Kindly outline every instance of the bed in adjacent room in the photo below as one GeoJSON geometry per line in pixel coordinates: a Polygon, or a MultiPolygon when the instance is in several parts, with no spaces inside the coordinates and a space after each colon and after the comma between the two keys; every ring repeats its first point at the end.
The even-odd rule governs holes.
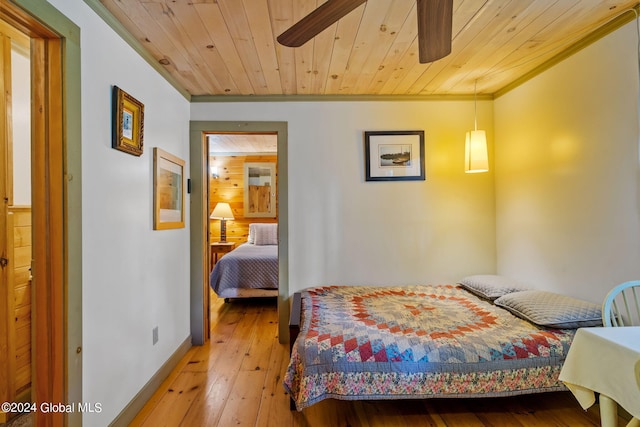
{"type": "Polygon", "coordinates": [[[291,360],[285,375],[284,386],[298,411],[326,398],[347,400],[450,398],[469,397],[492,397],[566,390],[558,376],[577,327],[601,324],[600,307],[595,304],[547,292],[492,285],[487,287],[480,282],[480,286],[436,285],[393,287],[332,286],[309,289],[295,295],[292,310],[291,360]],[[296,318],[298,311],[302,314],[296,326],[296,318]]]}
{"type": "Polygon", "coordinates": [[[210,275],[210,286],[219,297],[227,298],[269,297],[278,295],[278,259],[277,224],[250,224],[248,241],[242,244],[218,260],[210,275]]]}

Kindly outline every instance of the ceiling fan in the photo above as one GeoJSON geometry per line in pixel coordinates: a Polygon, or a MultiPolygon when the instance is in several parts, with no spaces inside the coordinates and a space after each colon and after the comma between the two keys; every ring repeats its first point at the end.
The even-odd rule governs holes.
{"type": "MultiPolygon", "coordinates": [[[[453,0],[417,0],[419,63],[429,63],[447,56],[451,51],[452,20],[453,0]]],[[[328,0],[320,6],[277,37],[278,43],[290,47],[297,47],[301,46],[366,1],[367,0],[328,0]]]]}

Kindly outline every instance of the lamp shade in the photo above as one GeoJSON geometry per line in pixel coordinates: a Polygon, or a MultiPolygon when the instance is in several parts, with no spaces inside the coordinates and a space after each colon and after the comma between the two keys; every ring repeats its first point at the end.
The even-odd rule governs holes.
{"type": "Polygon", "coordinates": [[[486,134],[484,130],[475,130],[466,133],[465,152],[465,173],[471,173],[486,172],[489,170],[487,149],[486,134]]]}
{"type": "Polygon", "coordinates": [[[211,214],[210,219],[230,220],[235,220],[230,206],[228,203],[217,203],[214,209],[211,214]]]}

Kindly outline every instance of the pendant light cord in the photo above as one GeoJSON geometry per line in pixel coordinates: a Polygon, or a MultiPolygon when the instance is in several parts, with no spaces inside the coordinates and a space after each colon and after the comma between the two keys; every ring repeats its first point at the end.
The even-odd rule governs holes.
{"type": "Polygon", "coordinates": [[[638,119],[638,162],[640,166],[640,19],[639,14],[637,8],[632,8],[633,12],[635,13],[636,19],[635,18],[636,25],[637,47],[637,59],[636,57],[638,67],[637,71],[638,75],[637,111],[638,119]]]}
{"type": "Polygon", "coordinates": [[[474,87],[474,130],[477,131],[477,80],[475,80],[474,87]]]}

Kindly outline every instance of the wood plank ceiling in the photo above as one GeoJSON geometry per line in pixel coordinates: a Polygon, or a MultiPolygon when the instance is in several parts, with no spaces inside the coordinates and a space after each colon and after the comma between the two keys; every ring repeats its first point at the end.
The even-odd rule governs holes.
{"type": "Polygon", "coordinates": [[[190,95],[473,95],[476,80],[478,94],[495,94],[637,5],[637,0],[454,0],[452,54],[428,65],[418,63],[416,0],[372,0],[365,3],[302,47],[292,48],[278,45],[276,37],[323,2],[323,0],[99,0],[110,12],[176,80],[190,95]]]}
{"type": "Polygon", "coordinates": [[[257,134],[245,133],[231,134],[227,133],[217,134],[212,133],[208,135],[209,145],[210,152],[218,154],[223,153],[231,153],[235,154],[248,153],[277,153],[277,134],[257,134]]]}

